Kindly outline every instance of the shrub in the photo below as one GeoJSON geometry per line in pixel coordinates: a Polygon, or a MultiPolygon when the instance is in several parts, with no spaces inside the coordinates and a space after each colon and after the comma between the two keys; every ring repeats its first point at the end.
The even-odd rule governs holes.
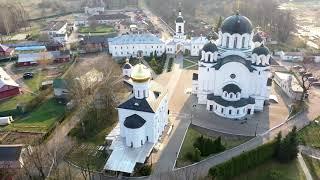
{"type": "Polygon", "coordinates": [[[142,166],[139,170],[139,174],[141,174],[143,176],[149,176],[151,174],[152,170],[152,166],[150,165],[146,165],[142,166]]]}
{"type": "Polygon", "coordinates": [[[201,157],[201,153],[199,149],[198,148],[194,148],[194,152],[192,160],[194,161],[192,162],[196,162],[200,161],[201,157]]]}
{"type": "Polygon", "coordinates": [[[216,179],[229,179],[238,175],[256,166],[261,164],[270,159],[273,157],[276,145],[275,141],[270,143],[266,144],[248,152],[242,154],[236,157],[232,158],[232,159],[214,167],[210,168],[209,173],[209,175],[215,178],[216,179]]]}
{"type": "Polygon", "coordinates": [[[284,179],[285,177],[285,176],[281,171],[275,170],[270,170],[266,178],[266,179],[271,180],[275,180],[284,179]]]}
{"type": "Polygon", "coordinates": [[[206,138],[202,136],[199,136],[196,141],[193,145],[194,147],[199,149],[201,153],[201,156],[209,156],[209,155],[221,152],[225,150],[225,148],[222,144],[221,139],[221,137],[219,137],[213,141],[211,138],[206,138]]]}

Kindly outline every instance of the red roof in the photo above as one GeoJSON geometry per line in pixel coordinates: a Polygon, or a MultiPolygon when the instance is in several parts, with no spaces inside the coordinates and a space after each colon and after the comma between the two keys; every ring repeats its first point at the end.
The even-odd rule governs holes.
{"type": "Polygon", "coordinates": [[[7,52],[9,49],[10,48],[1,44],[0,45],[0,52],[7,52]]]}

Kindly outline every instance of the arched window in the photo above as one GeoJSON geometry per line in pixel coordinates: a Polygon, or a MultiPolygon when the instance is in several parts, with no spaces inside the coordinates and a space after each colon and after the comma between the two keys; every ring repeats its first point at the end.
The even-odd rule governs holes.
{"type": "Polygon", "coordinates": [[[237,47],[238,39],[239,38],[235,37],[234,42],[234,47],[236,50],[237,47]]]}
{"type": "Polygon", "coordinates": [[[138,95],[136,96],[140,97],[140,91],[138,89],[137,93],[138,95]]]}
{"type": "Polygon", "coordinates": [[[209,62],[211,58],[211,54],[208,54],[208,58],[207,61],[209,62]]]}
{"type": "Polygon", "coordinates": [[[233,94],[230,94],[230,99],[234,98],[233,97],[233,94]]]}
{"type": "Polygon", "coordinates": [[[229,48],[229,36],[227,36],[226,43],[226,47],[229,48]]]}
{"type": "Polygon", "coordinates": [[[133,148],[133,142],[131,142],[131,148],[133,148]]]}
{"type": "Polygon", "coordinates": [[[245,37],[243,37],[242,40],[242,48],[245,48],[245,37]]]}

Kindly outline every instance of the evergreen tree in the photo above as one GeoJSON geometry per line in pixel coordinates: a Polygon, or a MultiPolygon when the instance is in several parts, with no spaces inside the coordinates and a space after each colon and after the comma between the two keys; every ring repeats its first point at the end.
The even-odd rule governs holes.
{"type": "Polygon", "coordinates": [[[218,33],[220,28],[222,24],[222,20],[223,22],[222,17],[221,15],[218,20],[218,21],[215,26],[214,31],[218,33]]]}
{"type": "Polygon", "coordinates": [[[156,59],[153,57],[150,62],[150,66],[153,67],[157,67],[158,65],[156,59]]]}
{"type": "MultiPolygon", "coordinates": [[[[286,163],[296,158],[297,157],[298,149],[298,140],[297,131],[296,127],[293,127],[292,131],[283,139],[278,147],[276,154],[276,158],[281,162],[286,163]]],[[[279,141],[278,138],[277,141],[279,141]]]]}

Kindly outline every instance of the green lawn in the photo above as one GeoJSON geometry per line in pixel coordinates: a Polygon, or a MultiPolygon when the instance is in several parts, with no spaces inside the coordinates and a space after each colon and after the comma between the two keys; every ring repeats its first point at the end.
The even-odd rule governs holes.
{"type": "Polygon", "coordinates": [[[249,171],[242,174],[238,177],[234,178],[234,180],[305,180],[305,177],[303,171],[300,166],[298,160],[295,160],[290,163],[286,164],[282,164],[274,160],[271,160],[249,171]]]}
{"type": "Polygon", "coordinates": [[[94,144],[90,144],[85,143],[76,146],[67,154],[66,159],[72,163],[83,168],[90,169],[90,170],[101,171],[103,168],[106,162],[108,156],[107,155],[104,151],[98,151],[97,146],[94,144]]]}
{"type": "Polygon", "coordinates": [[[193,65],[196,65],[198,63],[188,59],[184,59],[183,64],[183,68],[185,68],[189,67],[193,65]]]}
{"type": "Polygon", "coordinates": [[[300,130],[298,134],[299,134],[299,138],[300,138],[302,143],[308,146],[311,146],[316,148],[320,148],[320,124],[318,124],[314,122],[312,122],[312,123],[301,130],[300,130]]]}
{"type": "Polygon", "coordinates": [[[114,28],[112,26],[104,25],[100,25],[94,28],[92,27],[80,27],[79,29],[79,33],[111,33],[115,32],[114,28]]]}
{"type": "Polygon", "coordinates": [[[36,73],[35,73],[33,78],[31,79],[24,80],[24,83],[29,87],[31,91],[35,92],[39,91],[39,89],[41,85],[42,81],[44,81],[46,74],[46,72],[40,71],[36,73]]]}
{"type": "Polygon", "coordinates": [[[320,179],[320,160],[315,159],[308,156],[303,155],[303,158],[314,180],[315,179],[320,179]]]}
{"type": "Polygon", "coordinates": [[[55,99],[53,98],[52,98],[47,100],[42,104],[37,109],[33,111],[25,117],[21,119],[18,120],[4,129],[12,131],[33,132],[40,132],[45,133],[65,112],[65,106],[57,103],[55,99]]]}
{"type": "MultiPolygon", "coordinates": [[[[202,134],[198,131],[192,128],[189,128],[186,135],[182,146],[178,157],[176,166],[179,167],[187,166],[188,165],[192,164],[192,163],[187,157],[188,152],[192,152],[193,150],[193,145],[197,138],[204,134],[202,134]]],[[[233,139],[227,138],[222,136],[222,143],[226,148],[227,149],[237,146],[249,140],[249,138],[243,138],[233,139]]],[[[210,137],[210,138],[215,139],[219,137],[217,136],[210,136],[210,137]]],[[[207,157],[203,157],[200,159],[204,159],[207,157]]],[[[209,136],[203,135],[206,137],[209,137],[209,136]]]]}
{"type": "Polygon", "coordinates": [[[35,97],[35,96],[29,93],[24,93],[6,100],[0,101],[0,112],[10,111],[11,110],[15,110],[18,104],[24,104],[28,102],[35,97]]]}

